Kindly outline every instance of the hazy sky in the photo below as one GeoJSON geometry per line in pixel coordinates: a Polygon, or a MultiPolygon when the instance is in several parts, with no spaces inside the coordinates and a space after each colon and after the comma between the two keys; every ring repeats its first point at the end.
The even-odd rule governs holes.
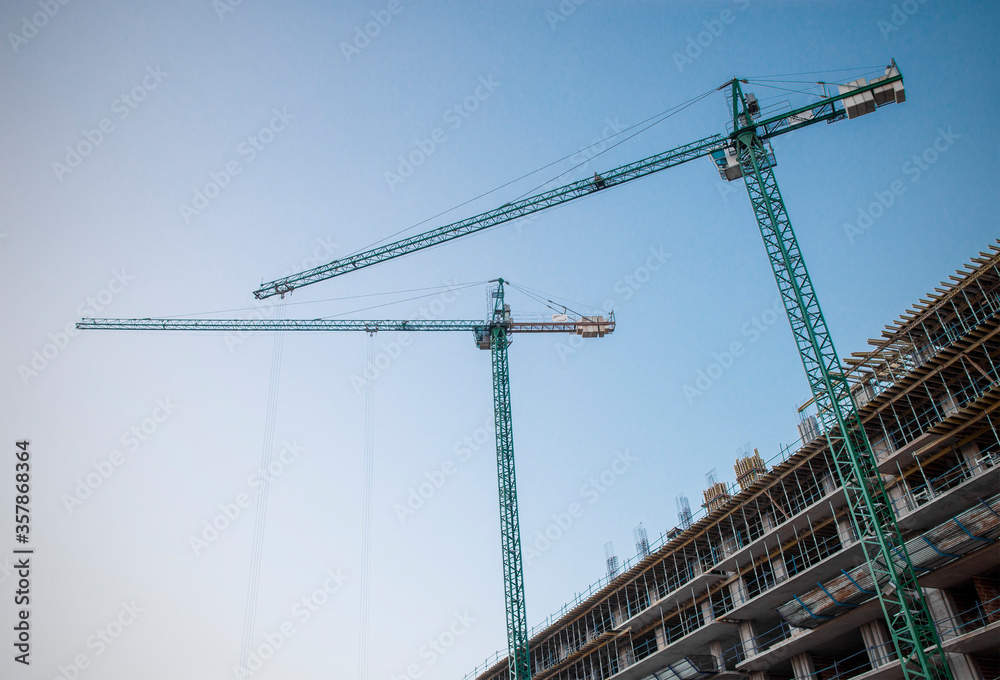
{"type": "MultiPolygon", "coordinates": [[[[850,354],[999,235],[998,6],[990,2],[817,2],[379,1],[363,3],[13,0],[0,8],[0,141],[0,263],[3,355],[0,428],[10,455],[0,470],[4,538],[0,542],[0,675],[14,679],[233,678],[240,651],[268,414],[274,405],[273,462],[256,607],[256,648],[270,640],[279,648],[253,678],[345,678],[358,676],[365,435],[365,334],[287,334],[273,374],[273,335],[66,332],[79,317],[274,316],[274,299],[258,305],[250,293],[261,282],[353,252],[566,156],[564,161],[425,224],[430,228],[508,202],[564,172],[566,182],[726,130],[726,103],[721,91],[604,154],[587,146],[718,87],[735,75],[773,81],[748,86],[767,107],[807,101],[791,90],[876,71],[895,58],[906,79],[906,102],[836,126],[817,125],[776,141],[776,173],[841,356],[850,354]],[[14,442],[31,441],[31,667],[14,663],[14,442]]],[[[286,317],[483,318],[486,286],[443,289],[497,278],[570,300],[577,311],[614,308],[619,326],[612,336],[579,344],[557,336],[519,336],[509,352],[529,624],[534,625],[603,575],[607,540],[623,559],[634,554],[632,528],[643,521],[652,539],[676,524],[675,496],[685,492],[697,511],[708,469],[728,483],[738,448],[748,443],[768,459],[797,439],[795,408],[810,396],[742,183],[724,183],[706,158],[548,213],[301,290],[286,300],[286,317]],[[583,515],[557,524],[574,502],[583,515]],[[724,355],[735,341],[744,349],[732,362],[724,355]]],[[[489,357],[465,333],[375,337],[370,677],[460,678],[505,644],[489,357]]],[[[512,290],[514,314],[550,311],[512,290]]]]}

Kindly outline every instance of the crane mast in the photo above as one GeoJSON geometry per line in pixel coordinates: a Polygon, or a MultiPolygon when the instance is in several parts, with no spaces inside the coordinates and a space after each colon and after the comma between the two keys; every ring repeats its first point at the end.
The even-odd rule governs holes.
{"type": "Polygon", "coordinates": [[[509,344],[506,325],[510,315],[510,307],[504,303],[503,279],[500,279],[494,294],[493,324],[490,330],[490,338],[493,378],[495,425],[502,549],[508,646],[508,676],[514,680],[530,680],[531,676],[522,560],[516,487],[507,349],[509,344]]]}
{"type": "Polygon", "coordinates": [[[743,94],[739,79],[731,80],[735,153],[787,315],[848,504],[854,529],[862,545],[905,678],[950,679],[948,664],[906,548],[873,454],[804,261],[773,172],[773,155],[756,130],[754,99],[743,94]]]}

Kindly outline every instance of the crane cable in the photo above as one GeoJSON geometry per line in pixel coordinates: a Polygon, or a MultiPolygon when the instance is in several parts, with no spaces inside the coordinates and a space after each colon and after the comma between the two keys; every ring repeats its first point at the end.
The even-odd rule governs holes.
{"type": "Polygon", "coordinates": [[[346,256],[350,257],[364,251],[375,247],[395,237],[412,230],[426,223],[482,198],[586,151],[603,144],[640,126],[644,125],[650,121],[655,121],[639,131],[596,153],[590,158],[523,194],[514,200],[519,200],[530,193],[598,157],[635,136],[664,121],[715,92],[714,88],[704,93],[612,134],[576,151],[474,197],[387,236],[346,256]]]}
{"type": "MultiPolygon", "coordinates": [[[[359,680],[368,679],[370,631],[371,545],[372,499],[374,463],[374,381],[370,378],[366,381],[365,392],[365,436],[362,529],[362,551],[359,648],[358,673],[359,680]]],[[[375,360],[375,333],[369,333],[365,371],[370,370],[375,360]]]]}
{"type": "MultiPolygon", "coordinates": [[[[834,85],[842,86],[848,83],[821,81],[783,80],[776,77],[752,77],[745,79],[746,83],[762,87],[814,97],[826,97],[825,93],[817,93],[802,89],[780,87],[771,83],[777,83],[789,85],[809,85],[810,89],[820,86],[834,85]]],[[[853,75],[845,77],[854,80],[869,77],[881,72],[883,67],[865,67],[856,69],[841,69],[837,71],[854,71],[853,75]]]]}
{"type": "MultiPolygon", "coordinates": [[[[433,296],[438,294],[438,292],[433,292],[427,294],[415,296],[409,298],[353,310],[323,317],[320,317],[325,320],[332,319],[346,315],[393,305],[433,296]]],[[[445,286],[452,291],[462,290],[487,283],[489,281],[482,281],[458,286],[445,286]]]]}
{"type": "MultiPolygon", "coordinates": [[[[251,672],[250,665],[255,627],[264,531],[266,523],[267,501],[270,483],[270,466],[274,449],[275,427],[283,341],[283,333],[279,332],[274,337],[265,420],[263,446],[261,456],[260,481],[252,542],[251,564],[246,597],[240,664],[238,677],[248,677],[251,672]]],[[[284,303],[277,307],[279,320],[284,317],[284,303]]]]}
{"type": "Polygon", "coordinates": [[[748,79],[773,78],[820,74],[842,72],[869,70],[881,67],[873,65],[874,66],[864,66],[848,68],[803,72],[752,76],[744,76],[748,79]]]}
{"type": "Polygon", "coordinates": [[[598,157],[666,120],[715,93],[718,88],[714,88],[681,104],[674,107],[665,115],[655,116],[622,131],[608,138],[609,139],[622,134],[637,127],[654,118],[659,118],[646,126],[603,149],[592,157],[585,160],[518,196],[514,201],[519,200],[539,190],[576,169],[582,167],[598,157]]]}
{"type": "Polygon", "coordinates": [[[586,316],[585,315],[563,304],[548,298],[544,298],[539,295],[534,293],[530,288],[523,287],[505,280],[505,282],[513,288],[518,291],[553,311],[557,313],[563,313],[568,311],[580,317],[586,316]]]}
{"type": "MultiPolygon", "coordinates": [[[[432,291],[427,294],[354,310],[324,317],[329,318],[409,301],[423,297],[428,297],[447,290],[452,291],[490,283],[486,280],[459,284],[445,284],[434,286],[379,292],[295,302],[281,302],[285,306],[291,306],[315,304],[406,293],[428,291],[432,291]]],[[[223,309],[176,315],[157,317],[167,319],[179,319],[183,320],[201,316],[240,311],[259,311],[263,309],[273,309],[273,306],[253,306],[223,309]]]]}
{"type": "Polygon", "coordinates": [[[570,300],[561,296],[525,286],[510,284],[514,287],[523,292],[531,292],[541,296],[547,296],[547,301],[571,310],[566,304],[567,303],[594,311],[604,311],[600,307],[581,302],[570,300]]]}

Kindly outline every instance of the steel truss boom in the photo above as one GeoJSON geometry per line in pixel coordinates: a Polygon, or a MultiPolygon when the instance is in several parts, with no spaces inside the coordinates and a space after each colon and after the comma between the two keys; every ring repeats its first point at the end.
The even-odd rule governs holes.
{"type": "MultiPolygon", "coordinates": [[[[76,324],[77,329],[96,330],[108,330],[217,331],[258,331],[265,332],[288,331],[361,331],[371,333],[382,331],[470,331],[476,333],[487,333],[493,324],[485,321],[461,320],[231,320],[205,319],[158,319],[154,318],[136,319],[85,318],[76,324]]],[[[506,333],[574,333],[582,335],[611,333],[614,329],[615,322],[613,312],[610,318],[584,317],[572,321],[532,322],[509,321],[503,324],[506,333]]]]}
{"type": "Polygon", "coordinates": [[[589,179],[573,182],[564,186],[506,204],[496,209],[408,238],[361,252],[306,271],[263,284],[253,294],[259,299],[290,293],[295,289],[465,236],[586,196],[598,190],[622,184],[706,155],[725,146],[728,140],[723,136],[715,135],[642,160],[619,167],[602,174],[599,181],[589,179]]]}

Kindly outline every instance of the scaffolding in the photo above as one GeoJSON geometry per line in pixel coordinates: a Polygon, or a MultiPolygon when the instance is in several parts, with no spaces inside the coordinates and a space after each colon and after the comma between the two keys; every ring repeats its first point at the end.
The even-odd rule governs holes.
{"type": "MultiPolygon", "coordinates": [[[[866,568],[853,569],[861,554],[822,428],[802,410],[801,440],[764,460],[756,450],[735,463],[736,485],[710,479],[702,509],[693,517],[684,497],[677,496],[678,526],[665,532],[631,559],[530,630],[534,678],[603,680],[654,656],[667,669],[694,647],[704,649],[713,641],[729,640],[736,643],[715,655],[722,669],[753,651],[792,635],[790,621],[778,618],[774,607],[804,601],[812,613],[831,617],[871,597],[874,585],[866,568]],[[742,620],[769,614],[773,623],[763,638],[745,632],[742,620]]],[[[916,565],[927,571],[996,537],[997,498],[992,496],[1000,482],[1000,299],[1000,247],[993,245],[870,343],[873,349],[848,358],[847,376],[859,405],[859,416],[877,456],[878,469],[916,565]],[[966,497],[977,491],[986,502],[931,522],[955,489],[966,497]]],[[[497,680],[506,672],[506,660],[499,652],[466,677],[497,680]]],[[[803,618],[789,610],[795,628],[830,619],[803,618]]]]}

